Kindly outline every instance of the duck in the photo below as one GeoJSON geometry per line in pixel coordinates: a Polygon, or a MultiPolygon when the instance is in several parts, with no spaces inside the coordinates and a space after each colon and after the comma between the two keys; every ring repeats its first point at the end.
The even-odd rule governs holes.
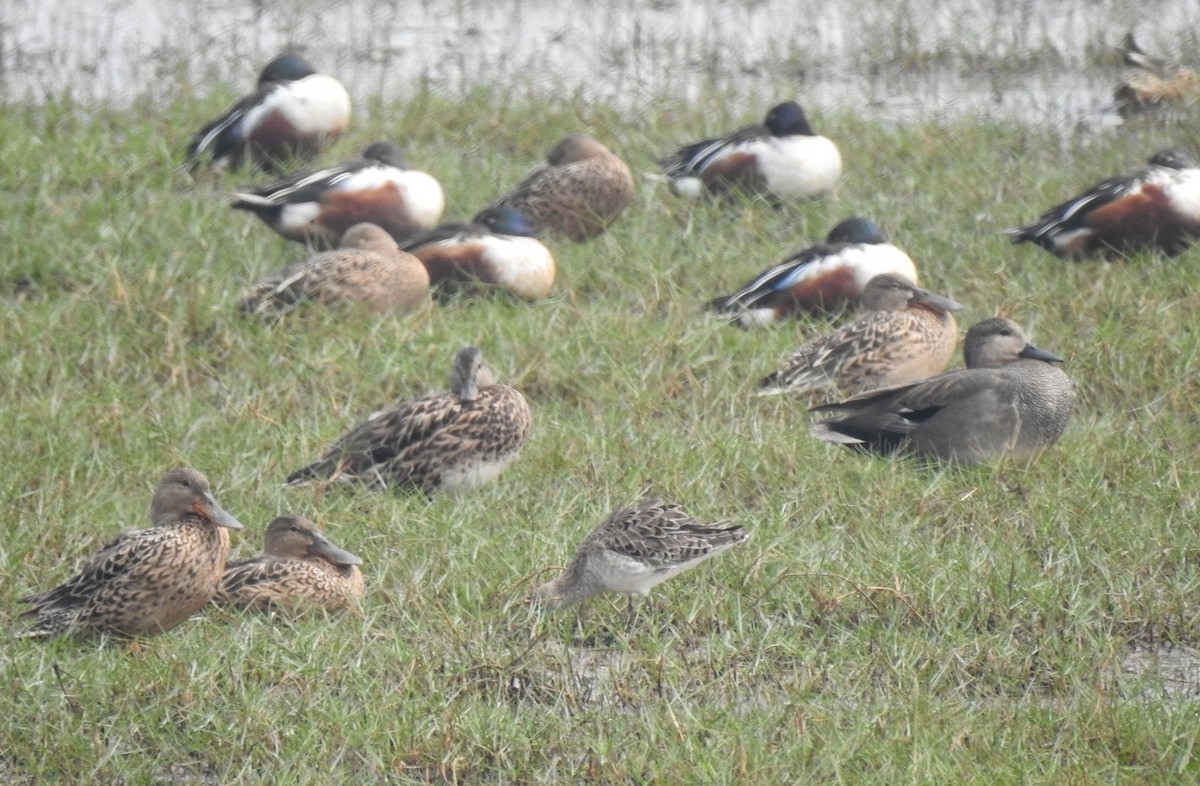
{"type": "Polygon", "coordinates": [[[311,160],[347,130],[351,117],[351,99],[340,82],[331,76],[317,72],[307,60],[293,52],[286,52],[271,60],[261,71],[255,92],[239,100],[225,113],[207,124],[193,136],[185,155],[193,171],[207,158],[215,171],[236,171],[247,159],[268,172],[279,172],[284,165],[295,160],[311,160]]]}
{"type": "Polygon", "coordinates": [[[584,133],[573,133],[560,140],[550,151],[545,162],[526,177],[513,189],[492,203],[491,207],[510,207],[523,214],[535,232],[562,235],[575,242],[584,242],[606,231],[631,201],[634,189],[632,173],[624,161],[594,137],[584,133]]]}
{"type": "Polygon", "coordinates": [[[400,248],[420,260],[425,266],[436,295],[443,297],[457,293],[490,289],[503,291],[527,300],[542,299],[550,293],[556,272],[555,261],[549,249],[539,240],[523,213],[510,206],[485,208],[468,222],[448,223],[400,243],[400,248]]]}
{"type": "Polygon", "coordinates": [[[408,312],[424,301],[430,282],[425,266],[415,257],[401,250],[388,232],[371,223],[361,223],[350,228],[343,235],[338,249],[319,253],[306,260],[291,264],[275,272],[243,291],[239,297],[238,308],[243,315],[281,316],[306,301],[328,305],[343,302],[361,305],[377,313],[408,312]]]}
{"type": "Polygon", "coordinates": [[[815,412],[838,412],[838,416],[815,423],[810,432],[819,439],[878,454],[898,453],[951,464],[974,465],[1007,456],[1019,461],[1032,461],[1057,442],[1067,426],[1075,400],[1074,384],[1058,366],[1062,359],[1030,343],[1022,327],[1010,319],[997,317],[978,322],[967,331],[963,349],[966,366],[922,381],[865,392],[839,402],[814,407],[815,412]]]}
{"type": "Polygon", "coordinates": [[[1128,118],[1142,112],[1153,111],[1172,105],[1188,105],[1200,102],[1200,74],[1195,69],[1166,61],[1146,53],[1136,42],[1131,31],[1125,35],[1120,50],[1126,68],[1114,95],[1115,107],[1122,118],[1128,118]]]}
{"type": "Polygon", "coordinates": [[[231,208],[252,213],[285,239],[323,249],[335,247],[346,230],[358,223],[369,222],[381,227],[399,241],[434,227],[441,218],[445,201],[441,185],[434,177],[422,171],[407,169],[402,149],[393,141],[377,141],[366,147],[361,156],[332,167],[296,174],[233,196],[231,208]]]}
{"type": "Polygon", "coordinates": [[[919,276],[912,259],[903,251],[886,240],[878,225],[868,217],[852,216],[840,222],[831,229],[825,240],[796,252],[783,261],[763,271],[733,293],[712,299],[706,307],[743,328],[761,327],[795,315],[835,313],[849,306],[857,305],[868,282],[877,275],[894,273],[917,285],[919,276]]]}
{"type": "Polygon", "coordinates": [[[922,380],[946,371],[957,344],[957,326],[953,313],[964,308],[958,302],[916,286],[906,278],[893,274],[881,274],[868,281],[860,305],[867,312],[830,333],[807,342],[793,353],[780,368],[759,383],[759,395],[789,392],[796,393],[834,389],[844,395],[922,380]]]}
{"type": "Polygon", "coordinates": [[[85,638],[106,635],[125,638],[139,638],[157,635],[173,628],[209,603],[215,595],[230,549],[229,531],[242,529],[241,523],[219,505],[212,493],[207,478],[194,468],[180,467],[168,471],[159,482],[151,502],[151,528],[125,533],[107,543],[76,575],[53,589],[20,597],[19,602],[31,606],[20,617],[33,619],[31,627],[19,635],[36,639],[66,636],[85,638]]]}
{"type": "Polygon", "coordinates": [[[266,528],[264,554],[254,558],[228,561],[213,602],[220,605],[267,610],[301,610],[307,608],[319,608],[329,612],[355,609],[365,593],[365,584],[360,567],[361,558],[333,544],[323,536],[312,521],[302,516],[290,515],[277,516],[266,528]]]}
{"type": "Polygon", "coordinates": [[[479,349],[468,345],[457,352],[450,375],[450,392],[404,401],[388,410],[376,413],[337,440],[317,461],[290,474],[285,482],[292,487],[320,480],[351,481],[373,488],[417,489],[430,496],[438,492],[462,492],[493,482],[518,456],[529,434],[531,419],[528,403],[519,391],[496,382],[479,349]]]}
{"type": "Polygon", "coordinates": [[[794,101],[785,101],[771,108],[762,124],[749,125],[723,137],[703,140],[682,146],[658,161],[677,196],[695,199],[706,193],[720,195],[735,190],[765,195],[775,201],[802,200],[828,195],[834,191],[842,172],[842,160],[838,148],[831,140],[814,132],[801,106],[794,101]]]}
{"type": "Polygon", "coordinates": [[[1168,256],[1175,256],[1187,249],[1200,233],[1200,169],[1189,154],[1179,149],[1163,149],[1151,156],[1147,167],[1132,174],[1115,176],[1098,183],[1079,195],[1049,209],[1034,223],[1009,231],[1014,243],[1031,242],[1059,257],[1077,261],[1090,256],[1126,256],[1143,249],[1157,249],[1168,256]]]}
{"type": "Polygon", "coordinates": [[[534,589],[532,600],[535,606],[551,612],[607,591],[648,597],[650,590],[670,578],[747,540],[751,534],[738,525],[726,526],[726,522],[704,523],[687,514],[678,504],[668,503],[658,498],[648,498],[615,510],[584,539],[564,573],[534,589]]]}

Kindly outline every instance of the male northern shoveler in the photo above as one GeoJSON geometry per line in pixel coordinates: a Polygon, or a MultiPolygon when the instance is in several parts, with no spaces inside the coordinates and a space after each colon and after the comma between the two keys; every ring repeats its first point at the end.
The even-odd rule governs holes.
{"type": "Polygon", "coordinates": [[[1126,255],[1143,248],[1156,248],[1171,256],[1181,253],[1200,235],[1200,170],[1186,152],[1168,149],[1157,152],[1150,158],[1148,167],[1131,175],[1113,177],[1098,183],[1086,192],[1046,211],[1036,223],[1010,231],[1014,243],[1033,242],[1059,257],[1077,259],[1093,254],[1126,255]]]}
{"type": "Polygon", "coordinates": [[[382,227],[398,241],[436,226],[444,207],[444,194],[438,181],[424,172],[406,169],[402,149],[392,142],[375,142],[366,148],[361,157],[330,168],[295,175],[234,196],[232,208],[250,211],[286,239],[326,248],[335,247],[348,227],[368,221],[382,227]]]}
{"type": "Polygon", "coordinates": [[[340,247],[335,250],[319,253],[307,260],[289,265],[250,287],[239,296],[239,308],[242,313],[279,316],[308,301],[326,304],[345,302],[359,304],[380,313],[410,310],[423,300],[429,286],[429,276],[424,265],[411,254],[401,251],[390,234],[374,224],[362,223],[349,228],[342,237],[340,247]]]}
{"type": "Polygon", "coordinates": [[[1075,392],[1070,380],[1056,365],[1061,359],[1030,344],[1020,326],[1008,319],[992,318],[972,326],[964,340],[965,369],[948,372],[920,382],[869,391],[837,403],[816,407],[814,411],[843,413],[837,417],[816,423],[811,432],[820,439],[876,453],[903,453],[960,464],[975,464],[1006,455],[1029,461],[1054,444],[1064,432],[1073,407],[1075,392]]]}
{"type": "Polygon", "coordinates": [[[562,575],[536,588],[533,596],[535,604],[553,611],[603,592],[615,592],[647,596],[654,586],[749,538],[749,533],[736,526],[723,526],[723,522],[708,524],[698,521],[683,511],[680,506],[649,498],[627,508],[616,510],[583,540],[572,561],[562,575]]]}
{"type": "Polygon", "coordinates": [[[123,534],[105,545],[74,577],[54,589],[18,599],[32,607],[21,616],[36,618],[32,627],[21,636],[48,637],[67,634],[83,637],[106,634],[130,637],[152,636],[172,628],[211,601],[223,572],[230,545],[228,529],[242,529],[242,525],[216,502],[204,475],[192,469],[174,468],[160,481],[151,503],[152,528],[123,534]]]}
{"type": "Polygon", "coordinates": [[[1132,33],[1127,33],[1120,48],[1126,68],[1120,84],[1113,95],[1119,115],[1126,118],[1141,112],[1157,110],[1167,106],[1194,104],[1200,102],[1200,73],[1191,68],[1166,61],[1148,54],[1138,46],[1132,33]]]}
{"type": "Polygon", "coordinates": [[[548,295],[555,276],[555,262],[549,250],[538,240],[522,213],[510,207],[501,206],[483,210],[468,223],[449,223],[403,242],[400,247],[420,260],[427,268],[432,285],[438,293],[445,294],[474,289],[482,285],[496,287],[526,299],[538,299],[548,295]]]}
{"type": "Polygon", "coordinates": [[[565,137],[552,148],[545,163],[535,170],[510,192],[493,203],[493,207],[505,206],[516,209],[526,217],[534,231],[559,233],[579,243],[604,232],[625,208],[632,197],[634,185],[632,175],[627,165],[600,142],[587,134],[577,133],[565,137]]]}
{"type": "Polygon", "coordinates": [[[206,156],[211,158],[213,168],[235,170],[247,157],[269,171],[278,171],[280,166],[294,159],[310,160],[348,128],[351,114],[350,98],[342,85],[333,77],[317,73],[309,63],[295,53],[284,53],[267,64],[260,75],[257,90],[237,102],[228,112],[205,126],[193,137],[186,155],[194,168],[206,156]]]}
{"type": "Polygon", "coordinates": [[[842,161],[836,145],[828,139],[814,133],[801,107],[792,100],[773,107],[767,115],[763,125],[751,125],[722,138],[709,139],[683,146],[660,161],[673,191],[680,196],[696,198],[705,190],[718,195],[735,189],[764,194],[776,199],[805,199],[822,196],[833,191],[841,175],[842,161]]]}
{"type": "Polygon", "coordinates": [[[961,304],[918,287],[902,276],[884,274],[872,278],[862,294],[861,305],[868,312],[831,333],[808,342],[793,353],[781,368],[760,382],[760,393],[806,392],[835,388],[845,395],[926,379],[944,371],[952,358],[957,341],[957,327],[952,312],[962,309],[961,304]]]}
{"type": "Polygon", "coordinates": [[[451,392],[402,402],[393,409],[377,413],[347,433],[314,463],[288,476],[287,485],[298,485],[322,478],[352,481],[378,488],[388,486],[420,489],[427,493],[465,490],[491,482],[516,459],[528,435],[531,419],[527,401],[516,389],[494,383],[492,372],[484,363],[479,349],[467,346],[458,352],[450,377],[451,392]]]}
{"type": "Polygon", "coordinates": [[[867,218],[853,217],[841,222],[832,229],[824,242],[809,247],[761,273],[733,294],[714,299],[707,305],[710,309],[726,315],[745,328],[761,326],[799,312],[832,312],[858,302],[867,283],[877,275],[892,273],[917,283],[917,270],[907,254],[886,241],[876,224],[867,218]]]}
{"type": "Polygon", "coordinates": [[[360,567],[362,559],[334,545],[319,532],[313,522],[301,516],[285,515],[272,520],[266,531],[264,554],[255,558],[228,562],[214,601],[219,604],[273,610],[295,611],[315,607],[331,612],[355,608],[366,590],[360,567]]]}

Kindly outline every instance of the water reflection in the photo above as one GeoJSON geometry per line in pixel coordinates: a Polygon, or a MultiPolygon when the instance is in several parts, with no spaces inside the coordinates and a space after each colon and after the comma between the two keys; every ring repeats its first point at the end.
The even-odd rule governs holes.
{"type": "Polygon", "coordinates": [[[831,3],[820,0],[669,0],[586,2],[551,0],[448,1],[212,0],[200,4],[152,0],[10,0],[0,30],[0,100],[41,100],[68,92],[82,101],[120,102],[155,92],[155,85],[190,86],[202,93],[210,83],[250,86],[261,64],[286,46],[300,46],[321,69],[339,76],[355,96],[402,97],[421,85],[451,95],[483,82],[541,94],[580,94],[634,108],[667,97],[696,103],[711,94],[742,105],[736,111],[757,110],[787,91],[819,109],[852,108],[887,119],[969,114],[1071,124],[1097,117],[1109,103],[1119,67],[1111,50],[1128,30],[1136,30],[1152,50],[1177,51],[1181,43],[1148,26],[1148,20],[1171,19],[1171,31],[1194,29],[1200,22],[1200,5],[1188,0],[1153,0],[1135,5],[1115,0],[974,0],[831,3]]]}

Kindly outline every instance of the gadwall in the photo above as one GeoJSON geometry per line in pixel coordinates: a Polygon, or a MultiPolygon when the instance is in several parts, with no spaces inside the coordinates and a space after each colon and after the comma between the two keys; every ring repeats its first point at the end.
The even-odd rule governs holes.
{"type": "Polygon", "coordinates": [[[975,464],[1006,455],[1025,460],[1035,457],[1059,440],[1071,415],[1075,394],[1071,381],[1056,365],[1061,359],[1030,344],[1020,326],[1008,319],[994,317],[971,326],[964,341],[965,369],[955,370],[924,381],[867,392],[834,404],[817,407],[813,411],[843,413],[813,425],[812,433],[820,439],[878,453],[899,452],[962,464],[975,464]]]}

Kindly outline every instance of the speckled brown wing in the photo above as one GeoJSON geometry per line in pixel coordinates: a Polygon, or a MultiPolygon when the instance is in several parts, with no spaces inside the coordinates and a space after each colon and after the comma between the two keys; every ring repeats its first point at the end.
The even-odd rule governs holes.
{"type": "Polygon", "coordinates": [[[36,616],[37,624],[24,635],[47,636],[70,632],[82,635],[105,633],[132,636],[154,635],[174,626],[208,603],[215,591],[229,548],[229,535],[224,529],[187,521],[177,526],[162,526],[131,533],[112,541],[73,578],[58,588],[23,599],[34,606],[22,616],[36,616]]]}
{"type": "Polygon", "coordinates": [[[679,505],[666,503],[658,499],[650,499],[614,513],[585,539],[580,548],[581,553],[598,548],[603,548],[640,561],[656,569],[668,570],[690,563],[723,547],[740,541],[746,537],[739,526],[724,527],[722,522],[706,524],[688,515],[679,505]]]}
{"type": "Polygon", "coordinates": [[[502,385],[493,385],[480,389],[476,397],[468,402],[457,401],[454,415],[440,420],[437,429],[421,429],[422,438],[394,442],[395,449],[392,455],[379,462],[379,471],[397,485],[415,485],[430,493],[440,487],[447,473],[461,471],[473,464],[495,462],[518,452],[528,435],[530,424],[529,407],[523,396],[512,388],[502,385]]]}
{"type": "Polygon", "coordinates": [[[104,545],[98,554],[92,557],[75,576],[53,589],[28,595],[18,598],[18,602],[31,605],[30,609],[22,612],[22,618],[60,610],[77,608],[85,604],[96,587],[106,585],[130,570],[133,555],[137,553],[142,543],[153,548],[153,536],[163,534],[156,530],[142,530],[122,534],[104,545]]]}
{"type": "Polygon", "coordinates": [[[291,608],[296,609],[311,605],[335,611],[351,607],[362,594],[361,572],[354,566],[334,566],[319,560],[280,559],[267,557],[247,561],[226,570],[214,601],[220,604],[264,609],[291,608]]]}
{"type": "Polygon", "coordinates": [[[625,208],[633,195],[633,178],[628,168],[616,155],[608,154],[559,166],[546,165],[533,172],[507,195],[496,201],[493,206],[510,206],[523,213],[536,231],[548,230],[559,232],[576,241],[584,240],[603,232],[625,208]]]}
{"type": "Polygon", "coordinates": [[[290,485],[321,478],[333,478],[344,476],[368,482],[381,480],[379,467],[403,455],[414,446],[424,444],[432,435],[454,423],[462,414],[464,403],[452,393],[404,402],[394,409],[376,414],[361,423],[334,443],[316,462],[289,475],[286,482],[290,485]]]}

